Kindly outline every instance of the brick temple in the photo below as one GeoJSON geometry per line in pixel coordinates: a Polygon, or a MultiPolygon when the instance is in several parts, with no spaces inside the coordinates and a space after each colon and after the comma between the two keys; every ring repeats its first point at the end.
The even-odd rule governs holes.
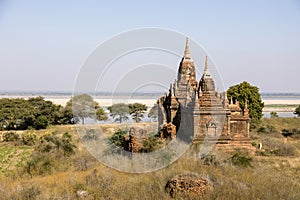
{"type": "Polygon", "coordinates": [[[226,94],[216,91],[215,84],[209,68],[209,60],[207,56],[205,62],[204,71],[199,83],[197,80],[194,62],[191,56],[187,38],[184,54],[179,65],[177,79],[170,86],[169,93],[158,99],[160,136],[166,138],[173,138],[178,137],[186,141],[191,142],[211,141],[219,149],[231,150],[240,149],[245,149],[249,150],[253,149],[250,139],[249,130],[250,119],[247,106],[242,110],[239,105],[239,102],[231,99],[227,99],[226,94]]]}

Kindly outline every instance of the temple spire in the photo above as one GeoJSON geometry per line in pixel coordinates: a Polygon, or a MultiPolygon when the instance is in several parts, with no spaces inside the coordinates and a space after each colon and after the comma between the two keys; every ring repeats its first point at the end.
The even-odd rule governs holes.
{"type": "Polygon", "coordinates": [[[208,70],[208,56],[206,54],[205,66],[205,70],[208,70]]]}
{"type": "Polygon", "coordinates": [[[208,66],[208,56],[206,56],[205,63],[204,75],[207,77],[210,77],[211,76],[208,66]]]}
{"type": "Polygon", "coordinates": [[[189,43],[188,39],[189,40],[187,36],[186,39],[186,45],[184,53],[184,58],[190,59],[191,58],[190,53],[189,45],[188,41],[189,43]]]}

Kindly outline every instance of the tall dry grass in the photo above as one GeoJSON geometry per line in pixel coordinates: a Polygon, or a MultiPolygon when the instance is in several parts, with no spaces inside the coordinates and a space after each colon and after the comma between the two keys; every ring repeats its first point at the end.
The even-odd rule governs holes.
{"type": "MultiPolygon", "coordinates": [[[[88,195],[85,199],[172,199],[169,194],[165,191],[165,186],[168,180],[179,174],[188,173],[196,173],[208,179],[213,186],[213,190],[207,193],[203,198],[210,199],[300,199],[300,160],[296,157],[276,156],[272,155],[268,156],[254,156],[251,162],[251,167],[243,167],[234,165],[231,161],[232,154],[216,151],[212,153],[216,158],[216,162],[208,163],[202,161],[199,152],[200,145],[192,145],[186,153],[179,159],[170,165],[162,169],[153,172],[138,174],[127,173],[118,171],[105,166],[90,155],[77,137],[75,128],[71,126],[57,126],[46,130],[61,133],[67,132],[74,134],[74,140],[77,146],[76,153],[62,161],[57,160],[54,164],[57,171],[53,171],[40,175],[29,176],[17,173],[13,176],[1,176],[0,181],[0,199],[78,199],[76,192],[82,190],[87,191],[88,195]]],[[[272,137],[272,134],[256,134],[257,143],[261,138],[270,138],[275,141],[282,141],[277,137],[272,137]]],[[[293,145],[299,150],[300,142],[294,141],[293,145]]]]}

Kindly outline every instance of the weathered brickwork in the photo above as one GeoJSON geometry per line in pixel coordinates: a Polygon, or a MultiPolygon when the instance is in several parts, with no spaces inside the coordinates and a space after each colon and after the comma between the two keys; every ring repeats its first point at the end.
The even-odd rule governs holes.
{"type": "Polygon", "coordinates": [[[204,72],[198,84],[196,77],[196,72],[193,60],[192,61],[187,38],[184,54],[179,66],[177,78],[174,83],[170,85],[169,93],[165,95],[158,100],[159,110],[159,122],[162,136],[164,135],[173,138],[177,137],[186,138],[192,137],[194,142],[201,141],[205,138],[207,139],[216,140],[216,146],[224,149],[231,150],[239,148],[252,150],[249,134],[249,126],[250,120],[247,106],[243,111],[240,107],[238,101],[228,100],[225,93],[221,93],[215,89],[215,84],[209,69],[209,61],[207,56],[206,58],[204,72]],[[169,135],[171,124],[176,127],[176,135],[173,130],[169,135]]]}

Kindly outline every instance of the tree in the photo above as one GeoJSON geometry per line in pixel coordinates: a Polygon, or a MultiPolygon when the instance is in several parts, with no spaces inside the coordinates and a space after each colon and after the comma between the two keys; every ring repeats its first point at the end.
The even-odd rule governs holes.
{"type": "MultiPolygon", "coordinates": [[[[79,118],[81,121],[83,125],[85,121],[85,118],[93,118],[91,117],[96,116],[100,119],[106,118],[103,115],[103,114],[98,116],[96,115],[97,113],[97,111],[100,107],[98,103],[95,101],[93,99],[90,95],[86,94],[79,94],[81,95],[76,95],[69,100],[66,105],[66,109],[69,110],[71,109],[73,114],[73,118],[75,118],[75,120],[79,118]]],[[[98,115],[99,113],[101,114],[101,109],[99,112],[98,110],[98,115]]]]}
{"type": "Polygon", "coordinates": [[[74,117],[72,111],[72,106],[70,102],[68,106],[68,103],[65,107],[61,107],[59,113],[60,113],[59,124],[75,124],[79,122],[79,119],[74,117]]]}
{"type": "Polygon", "coordinates": [[[36,97],[34,98],[30,98],[27,100],[20,98],[12,99],[14,98],[8,99],[9,98],[0,99],[0,128],[3,129],[10,130],[14,129],[23,130],[27,129],[29,127],[33,127],[37,129],[45,128],[51,124],[60,124],[60,110],[63,106],[53,104],[53,102],[49,101],[45,101],[43,97],[36,97]]]}
{"type": "Polygon", "coordinates": [[[132,117],[135,121],[136,123],[140,122],[142,117],[144,117],[143,113],[146,111],[147,111],[147,106],[143,104],[137,103],[133,103],[135,104],[129,104],[129,112],[132,116],[132,117]]]}
{"type": "Polygon", "coordinates": [[[148,114],[148,117],[154,119],[154,120],[157,119],[158,115],[158,104],[157,103],[155,104],[154,105],[150,110],[148,114]]]}
{"type": "Polygon", "coordinates": [[[250,85],[249,83],[245,81],[241,83],[230,87],[227,91],[227,95],[230,100],[231,97],[234,101],[238,100],[240,103],[241,110],[245,108],[245,103],[247,100],[247,105],[249,110],[249,114],[252,119],[256,120],[260,120],[263,116],[262,111],[264,104],[262,101],[261,96],[259,92],[259,88],[255,86],[250,85]]]}
{"type": "Polygon", "coordinates": [[[34,108],[34,115],[36,119],[40,116],[44,116],[44,122],[46,118],[48,122],[48,124],[58,124],[60,114],[59,111],[61,106],[53,104],[53,102],[44,100],[44,97],[38,96],[40,97],[30,98],[27,100],[30,105],[34,108]]]}
{"type": "Polygon", "coordinates": [[[1,127],[2,129],[11,130],[19,129],[22,130],[27,129],[28,126],[32,126],[35,117],[34,108],[33,106],[28,103],[29,102],[22,98],[11,99],[7,98],[2,98],[4,99],[0,99],[0,119],[1,127]]]}
{"type": "Polygon", "coordinates": [[[108,107],[108,111],[109,110],[111,114],[109,115],[112,116],[115,120],[116,121],[117,121],[121,123],[123,123],[121,122],[129,119],[127,115],[129,114],[129,106],[127,104],[121,103],[117,103],[119,104],[113,104],[112,106],[108,107]]]}
{"type": "Polygon", "coordinates": [[[299,118],[300,116],[300,105],[295,109],[294,114],[297,115],[299,118]]]}

